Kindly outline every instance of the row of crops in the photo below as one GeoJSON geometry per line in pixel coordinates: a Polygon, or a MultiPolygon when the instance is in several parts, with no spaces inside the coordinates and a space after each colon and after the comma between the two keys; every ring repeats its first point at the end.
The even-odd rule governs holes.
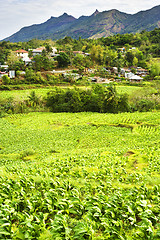
{"type": "Polygon", "coordinates": [[[0,119],[0,235],[0,239],[48,240],[52,239],[61,240],[86,239],[91,240],[120,239],[124,240],[139,239],[160,239],[160,150],[159,146],[160,138],[160,112],[155,112],[142,113],[101,114],[95,113],[35,113],[11,115],[0,119]]]}

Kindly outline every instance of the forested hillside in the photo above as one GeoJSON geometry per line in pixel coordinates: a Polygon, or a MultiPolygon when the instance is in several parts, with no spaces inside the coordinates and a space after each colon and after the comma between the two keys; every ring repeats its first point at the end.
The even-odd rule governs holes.
{"type": "Polygon", "coordinates": [[[109,11],[99,12],[97,11],[90,16],[82,16],[77,19],[65,13],[59,17],[52,17],[48,20],[42,24],[38,24],[22,28],[21,30],[9,37],[4,40],[14,42],[24,41],[28,41],[34,38],[41,39],[50,39],[54,40],[62,38],[69,36],[77,40],[79,37],[86,38],[93,38],[106,37],[115,34],[120,33],[133,33],[140,32],[143,30],[151,31],[152,30],[159,27],[160,19],[160,5],[146,11],[142,11],[135,14],[127,14],[114,9],[109,11]]]}

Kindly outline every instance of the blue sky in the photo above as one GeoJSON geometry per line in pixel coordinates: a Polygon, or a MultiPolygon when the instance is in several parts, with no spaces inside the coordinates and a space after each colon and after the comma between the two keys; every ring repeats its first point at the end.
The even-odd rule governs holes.
{"type": "Polygon", "coordinates": [[[91,15],[97,8],[101,12],[106,10],[117,9],[120,11],[132,14],[136,13],[142,10],[146,10],[158,5],[160,5],[160,0],[116,0],[109,1],[109,0],[66,0],[8,0],[0,0],[0,40],[11,35],[21,29],[22,27],[27,26],[34,24],[38,24],[44,22],[52,16],[57,17],[61,15],[65,12],[77,18],[82,15],[91,15]]]}

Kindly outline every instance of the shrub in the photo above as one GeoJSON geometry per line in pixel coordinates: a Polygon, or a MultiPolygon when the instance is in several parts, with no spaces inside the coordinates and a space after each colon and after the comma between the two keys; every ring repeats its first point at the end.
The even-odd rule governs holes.
{"type": "Polygon", "coordinates": [[[141,112],[143,112],[150,111],[150,110],[155,108],[155,102],[153,100],[147,99],[141,99],[137,102],[136,107],[136,109],[141,112]]]}
{"type": "Polygon", "coordinates": [[[5,76],[2,76],[2,84],[8,85],[9,83],[10,85],[10,79],[7,75],[3,75],[5,76]]]}
{"type": "Polygon", "coordinates": [[[12,89],[8,86],[2,85],[0,86],[0,90],[10,90],[12,89]]]}
{"type": "Polygon", "coordinates": [[[56,88],[52,91],[48,93],[47,100],[47,107],[48,107],[54,112],[81,112],[85,111],[100,112],[107,112],[116,113],[120,111],[124,112],[129,111],[130,107],[128,103],[128,96],[126,95],[120,95],[116,92],[115,87],[111,86],[110,86],[106,89],[107,88],[100,86],[102,85],[94,85],[94,87],[90,90],[84,90],[76,88],[63,90],[59,88],[56,88]]]}

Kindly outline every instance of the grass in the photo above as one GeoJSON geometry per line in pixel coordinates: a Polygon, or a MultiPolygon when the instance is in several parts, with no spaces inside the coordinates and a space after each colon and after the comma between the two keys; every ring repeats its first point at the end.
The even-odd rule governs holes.
{"type": "Polygon", "coordinates": [[[133,93],[133,92],[140,91],[144,88],[136,86],[123,86],[119,85],[119,87],[117,84],[116,88],[118,93],[122,94],[123,93],[127,93],[129,95],[133,93]]]}

